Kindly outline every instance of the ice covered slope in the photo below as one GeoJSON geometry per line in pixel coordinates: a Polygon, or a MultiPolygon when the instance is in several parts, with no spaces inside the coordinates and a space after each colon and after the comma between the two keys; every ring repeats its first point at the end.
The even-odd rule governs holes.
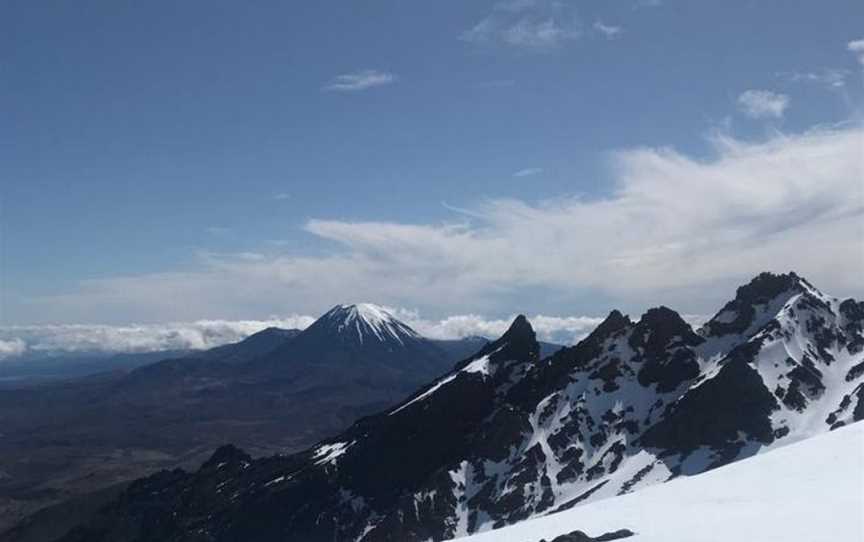
{"type": "Polygon", "coordinates": [[[696,476],[685,477],[623,496],[597,501],[563,512],[524,522],[508,527],[460,539],[465,542],[536,542],[543,538],[549,540],[577,529],[593,536],[625,528],[637,533],[627,542],[850,542],[864,540],[864,422],[855,424],[696,476]]]}

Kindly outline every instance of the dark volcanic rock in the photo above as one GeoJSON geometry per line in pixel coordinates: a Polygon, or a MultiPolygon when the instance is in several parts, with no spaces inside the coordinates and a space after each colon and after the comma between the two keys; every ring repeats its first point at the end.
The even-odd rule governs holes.
{"type": "Polygon", "coordinates": [[[703,445],[718,449],[726,448],[739,440],[739,431],[762,444],[770,444],[774,438],[769,415],[779,407],[774,397],[751,364],[753,358],[758,352],[758,344],[748,343],[734,351],[729,362],[725,364],[715,377],[690,391],[672,405],[662,420],[643,434],[641,441],[647,447],[680,450],[693,450],[703,445]]]}
{"type": "Polygon", "coordinates": [[[656,382],[659,392],[669,392],[675,389],[681,384],[698,376],[699,364],[696,358],[696,353],[692,348],[704,342],[681,317],[678,313],[664,306],[647,311],[637,324],[629,342],[631,347],[641,352],[641,356],[635,360],[643,363],[638,375],[639,381],[645,386],[656,382]]]}
{"type": "Polygon", "coordinates": [[[802,280],[793,272],[786,274],[777,275],[770,273],[761,273],[748,284],[738,288],[735,299],[726,304],[717,315],[730,314],[734,317],[730,320],[714,318],[705,325],[708,335],[718,336],[745,332],[753,323],[756,313],[756,306],[766,304],[785,295],[789,295],[803,291],[802,280]]]}
{"type": "MultiPolygon", "coordinates": [[[[617,531],[601,535],[593,538],[582,531],[577,530],[570,533],[558,536],[550,542],[603,542],[621,539],[633,536],[635,533],[626,529],[622,529],[617,531]]],[[[545,542],[545,539],[541,539],[540,542],[545,542]]]]}

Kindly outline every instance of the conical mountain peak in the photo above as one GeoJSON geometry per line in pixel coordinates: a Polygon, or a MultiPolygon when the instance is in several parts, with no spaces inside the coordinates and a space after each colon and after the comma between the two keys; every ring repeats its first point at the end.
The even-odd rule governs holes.
{"type": "Polygon", "coordinates": [[[480,354],[494,353],[493,358],[504,360],[535,361],[539,359],[540,346],[536,338],[536,334],[532,326],[526,317],[520,314],[513,321],[508,329],[500,338],[484,347],[480,354]]]}
{"type": "Polygon", "coordinates": [[[334,307],[313,324],[310,328],[324,329],[331,333],[337,334],[347,338],[355,339],[361,343],[370,342],[395,342],[403,345],[406,341],[415,341],[421,338],[419,334],[409,326],[398,319],[387,309],[381,306],[370,303],[358,303],[356,304],[341,304],[334,307]]]}
{"type": "Polygon", "coordinates": [[[534,332],[533,328],[525,315],[519,314],[513,321],[504,336],[513,338],[518,337],[523,337],[534,336],[534,332]]]}
{"type": "Polygon", "coordinates": [[[588,336],[584,341],[595,343],[601,342],[614,333],[627,327],[632,325],[632,322],[628,316],[624,315],[617,309],[613,309],[609,314],[588,336]]]}

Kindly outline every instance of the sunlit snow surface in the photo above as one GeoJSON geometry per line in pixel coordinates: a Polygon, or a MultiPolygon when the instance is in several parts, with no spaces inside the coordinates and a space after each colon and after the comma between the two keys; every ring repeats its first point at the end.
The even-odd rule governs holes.
{"type": "Polygon", "coordinates": [[[864,422],[849,426],[695,476],[681,478],[622,496],[593,502],[560,513],[522,522],[513,526],[459,539],[465,542],[536,542],[543,538],[547,540],[578,529],[592,536],[622,529],[634,531],[637,535],[623,540],[637,542],[853,542],[864,540],[864,422]]]}
{"type": "Polygon", "coordinates": [[[317,465],[334,461],[345,453],[356,441],[352,441],[350,442],[339,442],[322,445],[315,451],[314,456],[317,465]]]}
{"type": "Polygon", "coordinates": [[[363,342],[367,336],[372,336],[379,341],[393,340],[401,344],[407,339],[416,339],[421,338],[416,332],[395,318],[392,314],[382,307],[368,303],[361,303],[352,305],[339,305],[329,312],[324,318],[332,318],[342,320],[338,325],[339,330],[354,328],[360,341],[363,342]]]}

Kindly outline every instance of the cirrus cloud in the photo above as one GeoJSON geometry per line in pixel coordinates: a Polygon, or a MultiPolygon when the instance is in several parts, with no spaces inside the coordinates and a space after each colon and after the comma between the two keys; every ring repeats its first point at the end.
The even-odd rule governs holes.
{"type": "Polygon", "coordinates": [[[513,173],[513,177],[526,177],[538,175],[544,173],[544,168],[533,167],[521,169],[513,173]]]}
{"type": "Polygon", "coordinates": [[[342,74],[336,76],[329,82],[322,87],[322,90],[332,92],[354,92],[361,91],[376,87],[387,85],[394,83],[397,79],[396,75],[390,73],[372,69],[366,69],[355,72],[342,74]]]}
{"type": "Polygon", "coordinates": [[[599,20],[594,22],[593,28],[598,32],[605,38],[610,40],[618,38],[622,34],[623,30],[621,26],[606,24],[599,20]]]}
{"type": "Polygon", "coordinates": [[[846,84],[846,80],[850,74],[850,71],[845,69],[826,68],[820,71],[798,72],[786,72],[777,74],[782,78],[791,82],[800,83],[798,82],[812,83],[824,86],[830,89],[842,89],[846,84]]]}
{"type": "Polygon", "coordinates": [[[477,45],[500,45],[531,50],[546,50],[558,47],[567,42],[579,39],[582,34],[582,26],[575,10],[571,7],[560,2],[541,0],[511,0],[497,3],[493,8],[492,12],[463,33],[460,37],[463,41],[477,45]]]}

